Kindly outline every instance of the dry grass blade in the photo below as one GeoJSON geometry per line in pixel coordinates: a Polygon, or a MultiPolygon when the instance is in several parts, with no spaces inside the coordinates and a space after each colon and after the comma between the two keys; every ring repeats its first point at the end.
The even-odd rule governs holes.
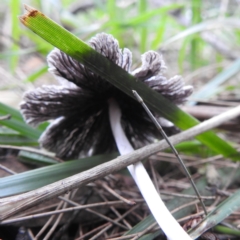
{"type": "MultiPolygon", "coordinates": [[[[1,224],[6,224],[23,221],[26,220],[32,219],[49,216],[56,214],[59,214],[72,211],[86,209],[86,208],[90,208],[104,206],[109,206],[123,204],[123,202],[121,201],[109,201],[111,202],[98,203],[83,205],[82,205],[75,207],[71,207],[63,209],[51,211],[43,213],[35,214],[23,217],[9,219],[9,220],[2,221],[1,224]]],[[[66,199],[59,197],[61,199],[66,201],[66,199]]]]}
{"type": "Polygon", "coordinates": [[[128,204],[133,205],[136,203],[132,201],[125,198],[121,196],[115,191],[109,187],[104,183],[103,182],[101,186],[106,190],[119,199],[127,203],[128,204]]]}

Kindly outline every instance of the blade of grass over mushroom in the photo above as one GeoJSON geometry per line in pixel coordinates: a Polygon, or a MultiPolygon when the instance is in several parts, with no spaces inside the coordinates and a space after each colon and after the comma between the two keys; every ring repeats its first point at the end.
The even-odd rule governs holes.
{"type": "MultiPolygon", "coordinates": [[[[0,178],[0,197],[4,197],[21,193],[35,189],[57,181],[73,175],[91,168],[100,164],[108,161],[117,157],[117,154],[107,154],[105,155],[99,155],[97,156],[84,158],[80,160],[74,160],[56,164],[49,166],[36,169],[10,176],[2,178],[0,178]]],[[[26,152],[21,155],[30,158],[30,155],[26,155],[26,152]]],[[[37,158],[36,154],[31,157],[37,158]]],[[[42,159],[42,156],[38,155],[38,157],[42,159]]],[[[47,159],[47,157],[44,158],[47,159]]]]}
{"type": "MultiPolygon", "coordinates": [[[[29,12],[19,18],[22,23],[38,35],[59,49],[80,62],[97,74],[102,77],[121,90],[133,98],[132,90],[136,90],[141,96],[150,109],[158,113],[162,116],[173,122],[177,126],[182,129],[186,129],[198,124],[199,122],[194,118],[181,110],[175,105],[167,100],[160,94],[150,89],[143,83],[139,81],[115,64],[110,61],[102,55],[94,50],[78,38],[53,21],[37,10],[25,5],[25,9],[29,12]]],[[[217,152],[230,157],[239,159],[239,155],[236,150],[227,143],[218,137],[212,132],[208,132],[198,136],[197,138],[212,149],[217,152]]]]}
{"type": "Polygon", "coordinates": [[[220,204],[200,222],[197,226],[193,228],[190,232],[191,237],[194,239],[198,238],[200,235],[209,229],[215,226],[235,211],[240,208],[240,189],[233,194],[233,195],[229,197],[224,201],[220,204]]]}

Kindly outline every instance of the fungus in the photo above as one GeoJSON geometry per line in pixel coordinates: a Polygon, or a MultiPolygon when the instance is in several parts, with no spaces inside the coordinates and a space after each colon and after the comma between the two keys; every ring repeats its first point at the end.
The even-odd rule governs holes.
{"type": "MultiPolygon", "coordinates": [[[[24,100],[21,105],[21,111],[27,123],[35,126],[44,121],[53,120],[39,139],[40,145],[44,148],[50,151],[55,152],[57,156],[63,159],[69,159],[109,152],[118,149],[121,155],[131,152],[134,148],[138,148],[161,136],[139,103],[94,73],[85,66],[59,50],[55,48],[47,57],[50,72],[57,78],[61,85],[43,86],[25,93],[24,100]]],[[[184,86],[184,82],[180,76],[175,76],[169,79],[164,76],[163,72],[166,67],[161,55],[153,51],[149,51],[142,55],[142,66],[131,73],[130,70],[132,59],[131,52],[127,49],[119,49],[118,41],[108,34],[102,33],[97,35],[90,40],[90,46],[114,63],[130,73],[140,81],[144,82],[147,86],[160,93],[165,97],[176,104],[182,104],[192,92],[192,86],[184,86]]],[[[168,211],[154,187],[148,175],[141,162],[127,167],[137,184],[151,211],[159,224],[169,239],[191,239],[184,231],[168,211]],[[167,218],[163,212],[167,213],[167,218]]],[[[168,126],[172,126],[172,123],[155,114],[158,120],[168,126]]]]}

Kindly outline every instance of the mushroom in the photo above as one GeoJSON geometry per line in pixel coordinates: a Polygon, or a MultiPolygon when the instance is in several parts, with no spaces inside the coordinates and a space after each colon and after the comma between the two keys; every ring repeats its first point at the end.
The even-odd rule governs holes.
{"type": "MultiPolygon", "coordinates": [[[[55,152],[57,156],[63,159],[79,158],[83,156],[89,156],[95,154],[110,152],[118,149],[121,155],[128,153],[160,137],[160,135],[142,107],[139,103],[121,91],[80,63],[56,48],[47,57],[50,72],[57,78],[61,85],[43,86],[25,93],[24,100],[21,104],[21,111],[27,123],[35,126],[43,121],[53,120],[39,139],[40,145],[44,148],[50,151],[55,152]]],[[[178,76],[168,79],[163,75],[163,71],[166,67],[161,55],[153,51],[149,51],[142,55],[142,66],[131,73],[135,77],[176,104],[183,103],[192,92],[192,86],[184,86],[182,78],[178,76]]],[[[154,187],[142,163],[140,162],[130,166],[128,168],[155,218],[169,239],[191,239],[172,216],[168,211],[154,187]]],[[[131,52],[127,49],[119,49],[118,41],[108,34],[102,33],[97,35],[90,40],[90,46],[110,60],[129,72],[131,67],[132,57],[131,52]]],[[[172,123],[155,114],[159,121],[168,126],[172,126],[172,123]]]]}

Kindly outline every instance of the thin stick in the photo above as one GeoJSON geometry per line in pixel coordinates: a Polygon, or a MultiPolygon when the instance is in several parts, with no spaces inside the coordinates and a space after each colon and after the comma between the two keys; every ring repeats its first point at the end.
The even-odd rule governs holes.
{"type": "MultiPolygon", "coordinates": [[[[49,226],[55,217],[55,215],[52,215],[44,225],[35,237],[36,240],[38,239],[49,226]]],[[[62,206],[64,202],[62,200],[58,205],[56,209],[57,210],[59,210],[62,206]]]]}
{"type": "Polygon", "coordinates": [[[0,144],[0,148],[18,150],[23,151],[30,152],[45,156],[54,159],[52,160],[56,160],[58,162],[62,162],[64,161],[54,156],[55,154],[41,150],[29,147],[16,146],[10,145],[6,145],[0,144]]]}
{"type": "MultiPolygon", "coordinates": [[[[15,196],[8,197],[0,199],[0,221],[6,218],[33,206],[43,201],[62,194],[73,189],[78,187],[83,186],[98,179],[120,170],[131,164],[135,163],[151,155],[163,150],[167,149],[169,146],[165,140],[162,140],[157,143],[154,143],[137,150],[126,155],[120,156],[115,159],[97,166],[88,170],[45,186],[35,190],[15,196]]],[[[197,135],[216,127],[220,125],[224,122],[234,118],[240,115],[240,106],[239,106],[203,122],[198,125],[191,128],[185,131],[175,135],[169,138],[172,144],[176,144],[187,140],[192,138],[197,135]]]]}
{"type": "Polygon", "coordinates": [[[112,224],[110,223],[106,223],[96,228],[94,228],[94,229],[79,237],[74,240],[78,240],[87,239],[85,238],[92,234],[101,229],[107,227],[105,226],[111,225],[112,227],[112,224]]]}
{"type": "Polygon", "coordinates": [[[18,174],[16,172],[6,167],[1,164],[0,165],[0,169],[1,169],[11,174],[18,174]]]}
{"type": "Polygon", "coordinates": [[[123,197],[115,191],[109,187],[104,183],[101,183],[101,186],[107,191],[120,200],[123,200],[121,201],[128,203],[126,204],[132,205],[136,204],[133,200],[129,200],[123,197]]]}
{"type": "MultiPolygon", "coordinates": [[[[123,202],[118,200],[119,201],[102,202],[90,204],[77,206],[78,207],[71,207],[63,209],[51,211],[46,212],[42,213],[35,214],[27,216],[20,217],[7,220],[1,222],[0,225],[1,225],[18,222],[26,220],[49,216],[62,213],[78,210],[80,210],[92,207],[107,206],[117,205],[122,204],[127,204],[123,202]]],[[[60,196],[59,198],[62,200],[66,201],[70,201],[60,196]]]]}
{"type": "MultiPolygon", "coordinates": [[[[89,212],[90,212],[100,217],[101,218],[105,219],[105,220],[114,224],[124,229],[128,229],[128,228],[114,220],[113,220],[110,218],[96,211],[89,208],[85,208],[86,211],[89,212]]],[[[61,198],[63,200],[72,205],[77,206],[85,206],[80,204],[79,204],[69,199],[61,198]]]]}
{"type": "MultiPolygon", "coordinates": [[[[187,240],[192,238],[188,235],[185,231],[179,224],[167,208],[156,190],[149,176],[142,163],[140,161],[136,163],[127,167],[129,171],[136,183],[148,206],[156,221],[168,238],[170,240],[182,239],[187,240]]],[[[112,132],[117,146],[120,153],[122,155],[129,153],[134,151],[134,150],[126,136],[121,125],[121,111],[116,101],[112,99],[109,102],[109,115],[112,132]]]]}
{"type": "MultiPolygon", "coordinates": [[[[51,236],[57,227],[62,218],[64,214],[65,213],[62,213],[58,215],[49,231],[48,232],[45,236],[43,240],[48,240],[51,236]]],[[[62,207],[63,209],[67,207],[67,202],[64,202],[63,206],[62,207]]],[[[69,197],[70,193],[69,193],[65,195],[69,195],[66,197],[69,197]]]]}
{"type": "MultiPolygon", "coordinates": [[[[114,214],[118,217],[119,217],[123,216],[118,212],[114,206],[110,206],[110,208],[114,214]]],[[[97,190],[96,191],[102,199],[106,202],[109,200],[102,194],[97,190]]],[[[130,230],[132,227],[128,222],[127,220],[123,218],[123,222],[130,230]]],[[[140,205],[135,205],[135,207],[137,207],[140,205]]]]}
{"type": "Polygon", "coordinates": [[[207,215],[207,211],[200,194],[191,176],[182,159],[175,148],[169,140],[167,136],[159,123],[153,115],[143,100],[135,90],[133,90],[133,93],[136,98],[143,107],[146,112],[162,135],[163,137],[167,142],[178,160],[188,178],[200,202],[205,213],[205,215],[207,215]]]}

